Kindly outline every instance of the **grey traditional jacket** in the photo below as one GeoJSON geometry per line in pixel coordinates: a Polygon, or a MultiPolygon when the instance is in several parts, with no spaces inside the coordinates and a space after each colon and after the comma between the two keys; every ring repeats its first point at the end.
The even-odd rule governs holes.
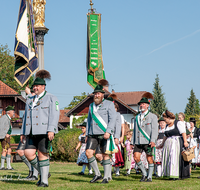
{"type": "Polygon", "coordinates": [[[121,131],[121,116],[119,112],[116,112],[116,122],[114,132],[114,138],[120,139],[121,131]]]}
{"type": "Polygon", "coordinates": [[[7,115],[3,115],[0,119],[0,139],[4,139],[6,135],[7,134],[9,129],[11,125],[10,119],[9,119],[7,115]]]}
{"type": "Polygon", "coordinates": [[[24,117],[21,130],[21,134],[25,135],[29,135],[32,132],[33,135],[47,134],[48,132],[52,132],[57,133],[58,131],[59,111],[58,101],[56,97],[53,95],[49,93],[45,92],[43,96],[39,99],[35,106],[32,108],[33,101],[35,97],[36,96],[29,97],[27,100],[26,104],[24,117]]]}
{"type": "MultiPolygon", "coordinates": [[[[115,108],[113,102],[106,100],[105,100],[98,106],[100,107],[97,112],[100,115],[107,125],[107,130],[105,131],[111,134],[114,134],[114,130],[116,121],[116,113],[115,108]]],[[[93,120],[91,112],[91,105],[93,104],[90,104],[89,109],[87,121],[86,132],[86,136],[91,135],[103,135],[104,133],[100,128],[97,123],[93,120]]]]}
{"type": "Polygon", "coordinates": [[[137,144],[135,145],[146,144],[150,144],[148,143],[152,142],[156,143],[156,140],[158,136],[158,123],[157,116],[154,114],[150,112],[144,118],[141,122],[141,125],[138,121],[140,128],[141,128],[149,135],[150,139],[150,141],[147,140],[139,130],[137,125],[136,118],[134,122],[134,127],[133,134],[131,142],[132,145],[137,144]]]}

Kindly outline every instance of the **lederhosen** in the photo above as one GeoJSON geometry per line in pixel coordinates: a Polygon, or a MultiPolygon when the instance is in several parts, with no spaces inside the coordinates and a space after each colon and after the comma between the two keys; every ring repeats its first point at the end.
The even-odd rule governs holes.
{"type": "Polygon", "coordinates": [[[182,179],[191,177],[190,176],[190,171],[189,162],[185,162],[183,159],[183,156],[181,155],[182,149],[183,151],[184,143],[183,138],[179,131],[177,126],[178,120],[175,120],[174,123],[174,129],[167,131],[165,131],[165,136],[168,137],[176,136],[180,136],[179,140],[180,146],[179,164],[179,177],[182,179]]]}
{"type": "Polygon", "coordinates": [[[106,151],[106,147],[107,141],[108,140],[104,139],[104,135],[89,135],[88,138],[86,147],[86,151],[88,149],[97,150],[96,154],[97,153],[105,153],[106,151]]]}

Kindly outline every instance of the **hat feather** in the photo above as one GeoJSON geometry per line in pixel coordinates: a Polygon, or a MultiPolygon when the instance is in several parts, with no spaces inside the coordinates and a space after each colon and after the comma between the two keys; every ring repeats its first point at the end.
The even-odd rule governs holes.
{"type": "Polygon", "coordinates": [[[152,99],[153,100],[154,99],[153,95],[149,92],[147,92],[143,94],[142,97],[143,98],[144,97],[148,99],[152,99]]]}
{"type": "Polygon", "coordinates": [[[102,79],[98,81],[98,84],[102,86],[109,86],[109,82],[107,80],[103,79],[102,79]]]}
{"type": "Polygon", "coordinates": [[[113,100],[117,99],[117,95],[115,94],[111,94],[107,97],[109,97],[113,98],[113,100]]]}
{"type": "Polygon", "coordinates": [[[36,74],[36,79],[38,77],[43,79],[47,79],[51,80],[51,76],[49,72],[46,70],[39,70],[36,74]]]}

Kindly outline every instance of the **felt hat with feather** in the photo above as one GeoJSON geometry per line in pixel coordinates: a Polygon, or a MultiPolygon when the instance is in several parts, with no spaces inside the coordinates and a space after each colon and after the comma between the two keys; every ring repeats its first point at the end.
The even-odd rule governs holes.
{"type": "Polygon", "coordinates": [[[45,79],[49,79],[50,81],[51,77],[50,73],[46,70],[41,70],[36,73],[36,77],[34,81],[32,86],[37,85],[46,85],[46,83],[45,79]]]}
{"type": "Polygon", "coordinates": [[[102,79],[98,81],[97,85],[94,90],[93,94],[97,92],[105,93],[105,89],[104,88],[105,86],[109,86],[109,84],[107,80],[103,79],[102,79]]]}

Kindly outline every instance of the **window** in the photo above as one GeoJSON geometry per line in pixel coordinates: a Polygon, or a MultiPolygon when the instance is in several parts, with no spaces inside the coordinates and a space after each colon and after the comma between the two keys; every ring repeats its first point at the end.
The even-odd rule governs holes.
{"type": "Polygon", "coordinates": [[[19,117],[22,118],[23,118],[23,117],[25,110],[19,110],[19,117]]]}
{"type": "Polygon", "coordinates": [[[2,107],[2,100],[0,100],[0,107],[2,107]]]}

